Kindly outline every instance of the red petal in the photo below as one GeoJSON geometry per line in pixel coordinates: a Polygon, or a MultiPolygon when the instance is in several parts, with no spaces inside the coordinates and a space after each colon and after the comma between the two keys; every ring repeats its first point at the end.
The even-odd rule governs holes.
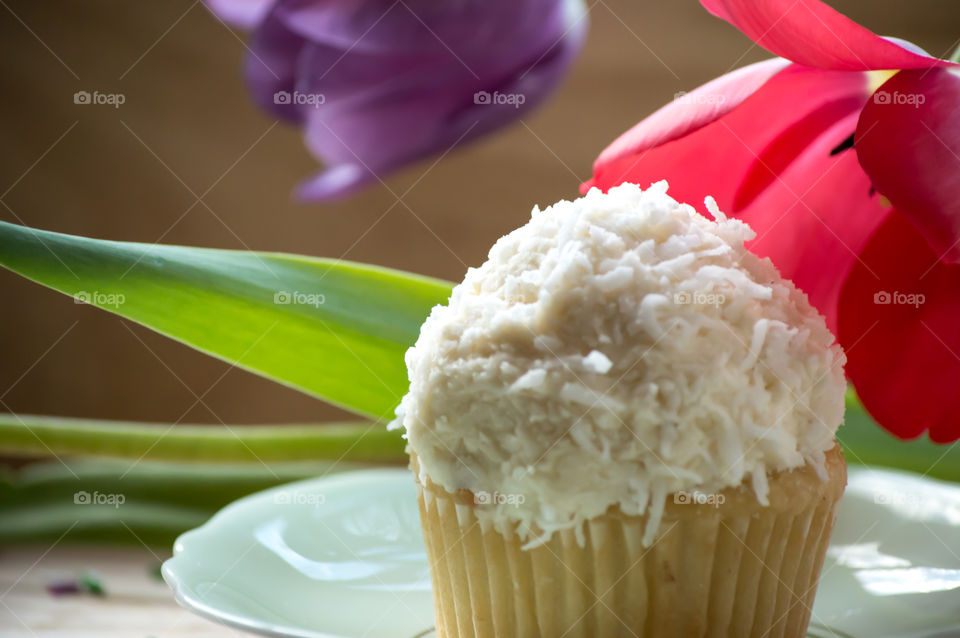
{"type": "Polygon", "coordinates": [[[844,286],[840,300],[839,337],[848,354],[847,373],[869,413],[887,429],[901,438],[913,438],[928,430],[930,438],[937,442],[949,442],[960,438],[960,395],[957,391],[960,368],[960,328],[956,319],[960,314],[960,265],[942,264],[917,230],[905,216],[894,211],[867,244],[844,286]]]}
{"type": "Polygon", "coordinates": [[[871,32],[818,0],[701,0],[701,4],[711,13],[731,23],[758,44],[777,55],[807,66],[833,70],[857,70],[921,68],[943,65],[947,62],[912,52],[871,32]]]}
{"type": "Polygon", "coordinates": [[[820,95],[822,102],[814,108],[805,112],[801,111],[797,120],[782,130],[779,135],[761,149],[756,149],[757,156],[737,191],[733,206],[734,211],[746,208],[753,200],[774,183],[797,158],[798,149],[803,149],[827,129],[851,115],[860,111],[863,103],[863,95],[859,90],[847,94],[845,85],[840,85],[838,95],[820,95]]]}
{"type": "Polygon", "coordinates": [[[837,335],[838,303],[843,284],[864,245],[889,212],[881,206],[878,196],[871,196],[869,181],[851,152],[829,156],[833,142],[853,125],[855,117],[849,117],[812,144],[791,164],[757,200],[735,215],[750,225],[759,235],[748,247],[758,255],[770,257],[783,276],[791,280],[807,294],[812,304],[826,316],[828,327],[837,335]]]}
{"type": "Polygon", "coordinates": [[[904,71],[896,74],[879,89],[863,110],[857,129],[856,148],[861,164],[877,189],[890,200],[896,209],[913,223],[938,255],[949,263],[960,263],[960,96],[960,73],[951,69],[934,69],[926,71],[904,71]]]}
{"type": "Polygon", "coordinates": [[[605,190],[625,180],[645,185],[668,176],[674,197],[699,204],[705,195],[712,195],[731,212],[735,212],[734,197],[748,174],[773,176],[764,166],[782,170],[790,157],[795,157],[806,144],[841,117],[859,110],[869,96],[867,76],[858,73],[828,72],[792,65],[773,76],[735,109],[687,135],[655,148],[640,145],[632,152],[614,152],[614,148],[625,149],[633,131],[651,129],[649,125],[663,110],[659,111],[640,123],[605,150],[594,166],[594,178],[580,188],[584,193],[593,185],[605,190]],[[688,171],[674,170],[668,175],[657,168],[663,154],[672,155],[698,169],[688,171]],[[799,126],[803,132],[776,146],[779,138],[799,126]],[[651,161],[654,152],[659,159],[651,161]]]}
{"type": "Polygon", "coordinates": [[[718,119],[735,108],[756,91],[774,75],[790,65],[789,61],[776,58],[753,64],[713,80],[688,93],[678,93],[672,101],[624,133],[606,148],[597,159],[595,167],[632,153],[637,153],[684,136],[718,119]]]}
{"type": "Polygon", "coordinates": [[[776,75],[738,108],[709,125],[673,142],[600,165],[591,183],[605,190],[626,180],[644,186],[661,179],[669,180],[671,196],[698,206],[706,195],[713,195],[726,213],[744,219],[759,233],[751,248],[762,255],[771,257],[783,274],[796,282],[827,317],[829,326],[834,329],[839,290],[857,254],[886,214],[875,197],[869,197],[870,183],[851,151],[832,156],[830,152],[853,133],[860,108],[868,96],[866,77],[862,74],[822,71],[794,66],[776,75]]]}

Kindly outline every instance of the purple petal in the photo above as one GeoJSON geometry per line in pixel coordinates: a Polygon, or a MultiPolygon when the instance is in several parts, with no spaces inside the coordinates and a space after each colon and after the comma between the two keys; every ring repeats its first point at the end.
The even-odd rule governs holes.
{"type": "Polygon", "coordinates": [[[260,106],[278,117],[298,122],[304,121],[299,108],[290,101],[280,99],[284,94],[291,97],[295,88],[298,60],[307,44],[304,39],[290,32],[284,24],[272,15],[267,15],[254,34],[251,44],[251,52],[245,61],[246,76],[253,98],[260,106]]]}
{"type": "Polygon", "coordinates": [[[299,185],[296,192],[297,196],[304,200],[311,201],[330,200],[340,198],[355,193],[370,183],[376,180],[376,175],[362,166],[357,164],[342,163],[333,166],[299,185]]]}
{"type": "Polygon", "coordinates": [[[246,72],[257,102],[277,115],[305,124],[306,145],[326,166],[326,170],[300,186],[300,196],[319,201],[344,196],[410,162],[448,149],[509,123],[537,104],[557,85],[581,45],[586,30],[586,13],[581,0],[463,0],[447,3],[424,0],[345,0],[334,3],[311,0],[279,0],[255,33],[246,72]]]}

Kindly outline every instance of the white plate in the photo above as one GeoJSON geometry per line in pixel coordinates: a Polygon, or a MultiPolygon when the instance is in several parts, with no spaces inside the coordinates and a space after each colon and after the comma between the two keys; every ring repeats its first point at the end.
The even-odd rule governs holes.
{"type": "MultiPolygon", "coordinates": [[[[429,576],[412,478],[407,470],[387,469],[352,472],[291,484],[249,496],[226,507],[203,526],[178,538],[173,557],[163,565],[163,574],[181,604],[213,620],[264,635],[297,638],[410,638],[432,634],[433,615],[429,576]]],[[[848,638],[943,638],[960,635],[960,487],[905,473],[852,467],[814,608],[809,636],[848,638]]]]}

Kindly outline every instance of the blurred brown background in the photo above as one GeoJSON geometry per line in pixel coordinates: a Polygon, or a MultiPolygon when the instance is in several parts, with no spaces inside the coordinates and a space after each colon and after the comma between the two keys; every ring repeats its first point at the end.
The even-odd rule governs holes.
{"type": "MultiPolygon", "coordinates": [[[[455,280],[483,259],[491,242],[527,219],[531,206],[575,196],[597,153],[614,137],[673,96],[742,64],[768,57],[732,28],[708,15],[695,0],[590,0],[592,25],[586,48],[561,90],[539,111],[494,136],[450,154],[430,171],[430,159],[387,180],[398,195],[417,183],[403,199],[415,217],[382,186],[335,205],[303,205],[290,198],[294,185],[317,168],[295,130],[268,117],[248,101],[240,72],[244,35],[227,29],[195,1],[10,1],[0,2],[0,77],[4,98],[0,106],[0,219],[58,231],[113,239],[294,252],[371,262],[455,280]],[[126,102],[120,108],[73,104],[73,94],[80,90],[125,94],[126,102]]],[[[1,271],[0,282],[0,411],[162,421],[241,423],[326,420],[343,415],[331,407],[201,355],[139,327],[1,271]]],[[[830,4],[878,32],[910,39],[936,55],[948,55],[960,33],[960,5],[954,0],[835,0],[830,4]]]]}

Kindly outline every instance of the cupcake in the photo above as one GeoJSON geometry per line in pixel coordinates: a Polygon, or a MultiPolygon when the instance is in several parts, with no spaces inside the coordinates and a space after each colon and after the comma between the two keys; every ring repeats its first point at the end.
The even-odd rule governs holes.
{"type": "Polygon", "coordinates": [[[751,637],[803,637],[846,476],[845,465],[834,436],[844,414],[844,354],[809,300],[768,261],[744,249],[754,234],[744,222],[725,218],[710,197],[705,202],[709,217],[671,198],[663,181],[645,190],[628,184],[534,211],[528,223],[497,241],[482,267],[470,269],[445,306],[435,307],[406,358],[411,386],[397,411],[396,426],[406,430],[433,584],[438,635],[444,638],[751,637]]]}

